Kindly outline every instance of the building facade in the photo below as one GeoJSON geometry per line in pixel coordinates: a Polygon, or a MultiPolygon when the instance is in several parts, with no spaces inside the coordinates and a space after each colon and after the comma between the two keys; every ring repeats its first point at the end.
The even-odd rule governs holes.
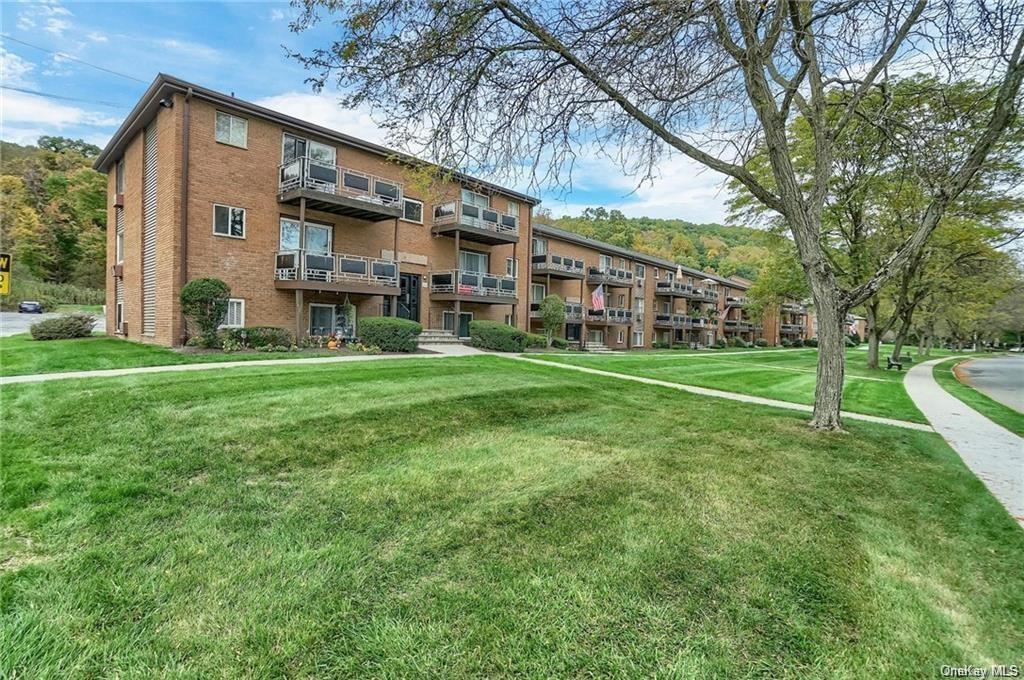
{"type": "Polygon", "coordinates": [[[724,278],[531,221],[535,198],[457,172],[444,172],[387,149],[169,76],[159,75],[97,160],[95,167],[109,175],[107,332],[143,342],[178,346],[188,334],[178,300],[184,283],[203,276],[223,279],[232,290],[225,326],[284,326],[300,337],[312,334],[357,337],[360,318],[385,315],[418,320],[424,327],[468,337],[468,324],[476,318],[504,322],[526,330],[539,330],[539,301],[554,293],[566,302],[566,322],[560,335],[575,344],[622,349],[662,346],[709,346],[721,338],[766,339],[773,345],[807,327],[806,312],[796,301],[756,324],[743,311],[749,281],[724,278]]]}

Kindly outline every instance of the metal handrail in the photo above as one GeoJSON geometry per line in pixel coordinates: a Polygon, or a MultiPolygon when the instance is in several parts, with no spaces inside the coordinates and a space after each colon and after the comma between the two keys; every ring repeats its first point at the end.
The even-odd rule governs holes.
{"type": "MultiPolygon", "coordinates": [[[[564,306],[566,322],[570,322],[581,321],[583,316],[583,308],[581,304],[565,303],[564,306]]],[[[531,318],[540,318],[540,313],[539,308],[540,302],[534,302],[530,304],[529,314],[531,318]]]]}
{"type": "Polygon", "coordinates": [[[304,249],[278,251],[275,256],[275,279],[280,280],[317,281],[328,283],[335,283],[347,281],[362,282],[391,287],[398,287],[399,271],[398,263],[392,260],[340,253],[311,251],[304,249]]]}
{"type": "Polygon", "coordinates": [[[607,307],[603,310],[586,309],[586,316],[588,321],[598,321],[605,320],[611,323],[615,323],[623,325],[632,325],[633,321],[633,312],[631,309],[612,307],[607,307]]]}
{"type": "Polygon", "coordinates": [[[482,297],[497,297],[513,299],[517,297],[517,278],[509,276],[453,269],[449,270],[433,271],[429,273],[430,289],[432,293],[468,295],[482,297]]]}
{"type": "Polygon", "coordinates": [[[634,274],[630,271],[625,269],[610,267],[592,266],[588,268],[587,274],[588,278],[600,280],[602,282],[624,282],[631,285],[633,280],[634,274]]]}
{"type": "Polygon", "coordinates": [[[533,255],[531,261],[535,269],[543,269],[559,271],[574,274],[583,274],[585,267],[584,261],[566,256],[552,253],[548,253],[541,255],[533,255]]]}
{"type": "Polygon", "coordinates": [[[467,204],[460,200],[454,200],[434,206],[433,225],[441,225],[454,223],[502,234],[517,235],[519,230],[519,216],[503,214],[492,208],[467,204]]]}
{"type": "Polygon", "coordinates": [[[279,191],[283,192],[300,188],[307,188],[327,193],[350,197],[383,206],[401,206],[404,193],[403,184],[389,178],[381,177],[303,156],[279,165],[279,191]]]}

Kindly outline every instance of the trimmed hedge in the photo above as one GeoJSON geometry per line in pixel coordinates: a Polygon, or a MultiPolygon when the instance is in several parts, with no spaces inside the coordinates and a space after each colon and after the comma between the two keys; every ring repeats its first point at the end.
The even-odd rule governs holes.
{"type": "Polygon", "coordinates": [[[559,349],[569,349],[569,342],[563,338],[553,337],[551,347],[559,349]]]}
{"type": "Polygon", "coordinates": [[[811,347],[818,347],[818,339],[815,337],[816,338],[812,338],[805,341],[806,346],[811,347]]]}
{"type": "Polygon", "coordinates": [[[34,340],[47,340],[80,338],[90,336],[96,319],[92,315],[84,314],[69,314],[58,317],[42,320],[31,325],[30,332],[34,340]]]}
{"type": "Polygon", "coordinates": [[[393,317],[370,317],[359,320],[358,332],[363,345],[374,346],[385,352],[412,352],[416,350],[422,329],[421,324],[410,320],[393,317]]]}
{"type": "Polygon", "coordinates": [[[547,340],[545,335],[530,333],[527,336],[527,346],[530,348],[547,348],[547,340]]]}
{"type": "Polygon", "coordinates": [[[254,327],[232,328],[223,330],[224,339],[231,341],[245,348],[262,349],[268,347],[289,347],[295,343],[291,332],[283,328],[267,326],[256,326],[254,327]]]}
{"type": "Polygon", "coordinates": [[[758,347],[767,347],[768,345],[768,341],[764,338],[759,338],[755,340],[754,344],[758,347]]]}
{"type": "Polygon", "coordinates": [[[505,352],[523,352],[529,343],[529,336],[526,332],[500,322],[480,320],[470,322],[469,328],[470,332],[470,344],[475,347],[505,352]]]}

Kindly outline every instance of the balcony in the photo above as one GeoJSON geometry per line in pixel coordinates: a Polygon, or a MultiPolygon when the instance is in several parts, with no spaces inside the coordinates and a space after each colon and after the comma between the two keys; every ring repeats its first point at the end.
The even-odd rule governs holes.
{"type": "Polygon", "coordinates": [[[687,297],[693,294],[694,289],[692,285],[670,281],[658,281],[655,287],[655,295],[661,296],[678,297],[687,297]]]}
{"type": "Polygon", "coordinates": [[[435,206],[433,221],[433,230],[436,235],[454,235],[457,231],[462,239],[490,245],[519,242],[519,221],[517,216],[502,214],[491,208],[463,203],[460,199],[435,206]]]}
{"type": "Polygon", "coordinates": [[[429,273],[431,299],[440,301],[455,300],[488,304],[515,304],[517,300],[517,280],[513,277],[477,272],[458,270],[447,270],[429,273]]]}
{"type": "Polygon", "coordinates": [[[684,316],[677,314],[670,314],[658,313],[660,314],[655,314],[653,324],[655,328],[682,328],[684,316]]]}
{"type": "Polygon", "coordinates": [[[628,270],[608,267],[590,267],[587,271],[587,282],[591,284],[601,284],[614,287],[631,287],[633,284],[634,273],[628,270]]]}
{"type": "Polygon", "coordinates": [[[731,331],[740,332],[745,332],[754,330],[755,326],[748,321],[730,319],[726,319],[723,323],[724,330],[727,332],[731,331]]]}
{"type": "Polygon", "coordinates": [[[747,302],[747,298],[743,297],[734,297],[730,296],[726,298],[726,306],[729,307],[741,308],[745,307],[747,302]]]}
{"type": "Polygon", "coordinates": [[[399,294],[398,265],[395,261],[347,254],[314,252],[303,250],[278,251],[275,258],[275,289],[328,291],[390,296],[399,294]]]}
{"type": "Polygon", "coordinates": [[[545,275],[560,279],[583,279],[585,274],[585,265],[583,260],[577,259],[562,255],[550,253],[539,255],[533,255],[531,259],[532,274],[545,275]]]}
{"type": "Polygon", "coordinates": [[[802,334],[806,327],[804,324],[792,324],[782,323],[780,326],[780,332],[788,334],[802,334]]]}
{"type": "Polygon", "coordinates": [[[607,308],[601,311],[589,309],[586,310],[586,323],[592,325],[620,325],[631,326],[633,323],[633,313],[631,309],[617,308],[607,308]]]}
{"type": "Polygon", "coordinates": [[[807,307],[798,303],[787,303],[789,302],[781,304],[781,311],[783,312],[801,315],[807,315],[807,307]]]}
{"type": "Polygon", "coordinates": [[[296,205],[304,198],[308,209],[336,214],[374,222],[399,218],[403,215],[402,185],[390,179],[370,175],[306,157],[302,157],[279,166],[278,202],[296,205]]]}
{"type": "MultiPolygon", "coordinates": [[[[583,308],[581,304],[565,303],[565,319],[566,323],[580,323],[583,319],[583,308]]],[[[529,317],[532,319],[539,319],[541,315],[539,309],[539,302],[530,303],[529,317]]]]}

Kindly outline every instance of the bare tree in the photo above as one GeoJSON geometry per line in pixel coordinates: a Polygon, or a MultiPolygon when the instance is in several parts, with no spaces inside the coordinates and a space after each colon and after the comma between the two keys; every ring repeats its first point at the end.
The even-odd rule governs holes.
{"type": "Polygon", "coordinates": [[[397,143],[447,165],[483,171],[528,172],[535,183],[570,182],[573,163],[582,154],[605,154],[641,181],[653,176],[664,157],[680,153],[744,185],[759,202],[783,216],[791,230],[819,317],[819,353],[813,427],[839,429],[844,366],[843,323],[847,310],[872,296],[916,255],[937,225],[947,206],[967,187],[1001,133],[1016,115],[1023,72],[1024,12],[1018,2],[891,0],[736,2],[729,7],[711,0],[296,0],[304,10],[292,28],[301,32],[326,16],[334,18],[341,37],[329,46],[296,56],[310,71],[315,88],[335,79],[346,106],[368,105],[377,112],[397,143]],[[867,94],[884,88],[893,70],[927,70],[953,76],[968,69],[995,88],[995,106],[938,183],[931,186],[928,206],[911,234],[861,286],[843,289],[822,243],[821,212],[834,175],[833,146],[856,117],[867,94]],[[786,130],[788,121],[797,113],[808,121],[815,141],[813,169],[808,180],[799,178],[786,130]],[[758,145],[767,151],[772,182],[760,182],[746,166],[758,145]],[[844,91],[842,109],[830,110],[829,93],[844,91]]]}

